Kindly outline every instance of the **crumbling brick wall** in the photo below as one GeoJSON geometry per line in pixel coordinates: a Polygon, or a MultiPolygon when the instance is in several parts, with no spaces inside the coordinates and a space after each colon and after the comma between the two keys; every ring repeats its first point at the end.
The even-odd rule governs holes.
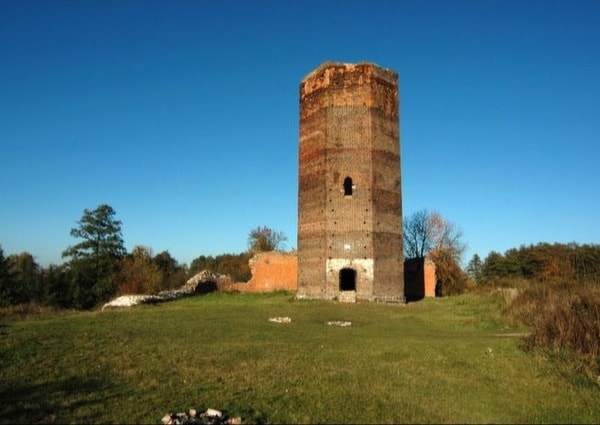
{"type": "Polygon", "coordinates": [[[252,277],[247,283],[231,283],[220,285],[219,289],[224,290],[246,292],[268,292],[280,290],[296,291],[297,285],[298,261],[295,253],[285,253],[273,251],[255,254],[249,261],[252,277]]]}

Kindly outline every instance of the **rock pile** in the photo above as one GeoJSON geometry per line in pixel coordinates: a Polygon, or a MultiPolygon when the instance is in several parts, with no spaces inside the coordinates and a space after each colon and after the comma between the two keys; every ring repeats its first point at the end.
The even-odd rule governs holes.
{"type": "Polygon", "coordinates": [[[240,417],[229,417],[226,412],[210,408],[200,414],[196,409],[191,408],[188,412],[178,413],[167,413],[161,420],[161,424],[166,425],[181,425],[186,424],[193,425],[191,424],[208,425],[238,425],[243,423],[240,417]]]}

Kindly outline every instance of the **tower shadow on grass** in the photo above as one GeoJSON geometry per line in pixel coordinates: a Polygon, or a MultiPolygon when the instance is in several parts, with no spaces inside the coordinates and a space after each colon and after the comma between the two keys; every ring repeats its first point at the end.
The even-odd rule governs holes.
{"type": "Polygon", "coordinates": [[[102,376],[87,377],[73,376],[54,382],[40,384],[30,383],[19,380],[5,381],[0,387],[0,423],[59,423],[67,420],[82,423],[91,423],[100,421],[100,415],[108,399],[118,397],[115,395],[107,396],[108,392],[113,386],[102,376]]]}

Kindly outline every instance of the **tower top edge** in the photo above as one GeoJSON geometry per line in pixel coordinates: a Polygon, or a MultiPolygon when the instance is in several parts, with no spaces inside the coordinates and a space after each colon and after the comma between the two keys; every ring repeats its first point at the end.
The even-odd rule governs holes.
{"type": "Polygon", "coordinates": [[[364,61],[353,63],[326,61],[307,74],[301,81],[304,82],[313,79],[319,75],[331,69],[338,69],[344,72],[354,72],[369,69],[374,74],[391,82],[396,82],[398,79],[398,73],[394,70],[382,67],[372,62],[364,61]]]}

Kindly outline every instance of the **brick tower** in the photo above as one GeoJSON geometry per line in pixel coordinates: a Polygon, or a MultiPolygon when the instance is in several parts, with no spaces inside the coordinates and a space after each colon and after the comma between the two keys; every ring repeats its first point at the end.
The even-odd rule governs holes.
{"type": "Polygon", "coordinates": [[[300,83],[298,252],[298,298],[338,299],[342,301],[370,300],[392,302],[404,300],[399,118],[398,76],[395,72],[367,63],[350,64],[326,62],[307,75],[300,83]]]}

